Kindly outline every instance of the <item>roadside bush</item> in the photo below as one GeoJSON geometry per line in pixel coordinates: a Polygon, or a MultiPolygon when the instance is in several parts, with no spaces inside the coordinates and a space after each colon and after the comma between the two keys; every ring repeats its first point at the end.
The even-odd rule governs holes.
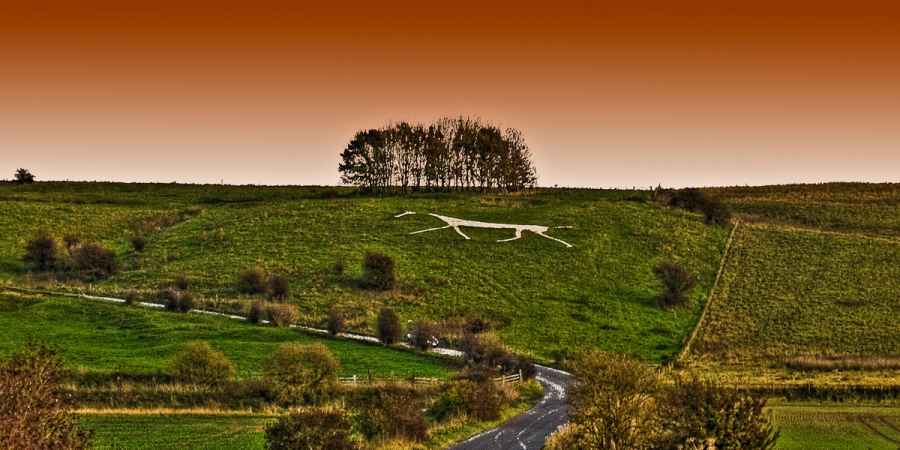
{"type": "Polygon", "coordinates": [[[344,331],[345,327],[345,322],[342,314],[338,311],[334,309],[330,309],[328,313],[327,320],[327,329],[329,333],[333,336],[337,335],[344,331]]]}
{"type": "Polygon", "coordinates": [[[339,361],[328,348],[321,344],[303,345],[296,343],[287,343],[279,346],[271,356],[264,364],[264,373],[266,378],[272,385],[278,401],[283,404],[294,404],[304,401],[313,402],[320,401],[326,398],[333,392],[337,385],[337,377],[340,366],[339,361]]]}
{"type": "Polygon", "coordinates": [[[143,252],[146,246],[146,238],[141,235],[136,235],[131,237],[130,242],[133,249],[137,252],[143,252]]]}
{"type": "Polygon", "coordinates": [[[6,361],[0,362],[0,449],[52,449],[75,450],[85,449],[90,446],[91,432],[80,429],[77,416],[72,411],[72,405],[61,387],[65,372],[61,359],[51,350],[43,346],[29,345],[6,361]]]}
{"type": "Polygon", "coordinates": [[[392,308],[385,307],[380,310],[378,318],[378,336],[382,343],[386,345],[391,345],[399,341],[402,334],[402,330],[399,318],[392,308]]]}
{"type": "Polygon", "coordinates": [[[441,395],[429,411],[432,416],[439,420],[443,420],[455,415],[464,414],[482,420],[495,420],[499,418],[502,410],[508,403],[506,397],[494,382],[489,379],[479,381],[469,380],[461,380],[451,383],[449,387],[443,391],[441,395]]]}
{"type": "Polygon", "coordinates": [[[257,300],[252,303],[250,307],[247,315],[247,319],[249,323],[257,324],[264,320],[267,320],[266,311],[266,303],[261,300],[257,300]]]}
{"type": "Polygon", "coordinates": [[[778,435],[770,421],[770,416],[764,412],[766,401],[764,397],[758,397],[733,389],[719,387],[711,381],[702,379],[693,374],[675,377],[675,385],[668,389],[659,405],[663,427],[665,431],[663,444],[669,448],[676,448],[691,443],[711,442],[716,448],[729,449],[769,449],[774,448],[778,435]]]}
{"type": "Polygon", "coordinates": [[[439,329],[433,322],[422,320],[418,320],[413,326],[412,330],[410,330],[410,345],[422,351],[426,351],[437,346],[439,342],[439,329]]]}
{"type": "Polygon", "coordinates": [[[299,312],[297,306],[290,304],[268,304],[266,308],[266,313],[271,323],[279,327],[288,327],[295,324],[299,319],[299,312]]]}
{"type": "Polygon", "coordinates": [[[74,270],[82,277],[89,280],[97,280],[109,277],[117,272],[118,266],[115,253],[99,244],[95,243],[88,243],[77,247],[71,252],[72,264],[74,270]]]}
{"type": "Polygon", "coordinates": [[[281,417],[275,422],[267,426],[265,431],[266,449],[271,450],[300,450],[310,449],[333,450],[354,450],[359,448],[352,436],[352,421],[345,410],[338,408],[305,408],[281,417]]]}
{"type": "Polygon", "coordinates": [[[178,296],[177,311],[181,313],[187,313],[194,308],[194,300],[193,295],[189,292],[180,292],[178,296]]]}
{"type": "Polygon", "coordinates": [[[427,423],[422,412],[424,403],[420,396],[414,389],[385,386],[367,392],[361,400],[360,411],[360,429],[368,438],[404,438],[414,441],[424,440],[427,436],[427,423]]]}
{"type": "Polygon", "coordinates": [[[269,277],[267,285],[270,298],[282,301],[288,298],[290,288],[288,278],[282,275],[274,274],[269,277]]]}
{"type": "Polygon", "coordinates": [[[40,230],[26,245],[26,252],[23,258],[24,261],[34,267],[35,269],[44,271],[53,269],[57,264],[57,251],[58,245],[56,239],[45,230],[40,230]]]}
{"type": "Polygon", "coordinates": [[[237,287],[240,292],[247,294],[258,294],[265,293],[266,289],[266,273],[261,267],[256,267],[254,268],[246,269],[240,272],[237,287]]]}
{"type": "Polygon", "coordinates": [[[188,313],[194,306],[193,296],[188,292],[182,292],[170,287],[159,291],[158,296],[164,303],[165,309],[174,312],[188,313]]]}
{"type": "Polygon", "coordinates": [[[377,290],[386,290],[393,289],[396,283],[394,268],[394,262],[392,258],[386,255],[379,253],[370,252],[365,255],[363,266],[363,270],[362,287],[377,290]]]}
{"type": "Polygon", "coordinates": [[[479,334],[465,333],[462,338],[460,344],[460,349],[464,354],[467,362],[472,366],[480,366],[492,370],[496,370],[498,366],[502,366],[510,356],[510,352],[495,333],[489,332],[479,334]]]}
{"type": "Polygon", "coordinates": [[[663,291],[657,300],[660,307],[665,308],[670,308],[683,305],[687,302],[687,294],[694,286],[696,282],[695,277],[679,264],[672,262],[661,262],[654,269],[654,273],[663,285],[663,291]]]}
{"type": "Polygon", "coordinates": [[[210,386],[221,386],[231,380],[235,373],[234,366],[223,353],[212,348],[206,341],[196,341],[187,344],[183,349],[176,354],[171,364],[171,372],[173,377],[179,381],[185,383],[198,384],[210,386]]]}

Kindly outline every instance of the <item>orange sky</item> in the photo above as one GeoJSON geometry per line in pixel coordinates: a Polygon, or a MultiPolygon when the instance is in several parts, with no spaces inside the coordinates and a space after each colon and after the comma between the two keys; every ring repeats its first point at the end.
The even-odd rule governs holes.
{"type": "Polygon", "coordinates": [[[301,2],[186,2],[6,0],[0,4],[0,174],[29,166],[41,179],[96,179],[246,183],[335,184],[337,155],[355,129],[382,125],[391,120],[430,120],[441,115],[472,114],[523,130],[533,149],[542,185],[614,186],[754,184],[835,180],[900,181],[900,6],[895,2],[780,1],[762,0],[743,7],[722,1],[650,1],[619,6],[583,1],[496,1],[416,2],[328,1],[326,6],[298,6],[301,2]]]}

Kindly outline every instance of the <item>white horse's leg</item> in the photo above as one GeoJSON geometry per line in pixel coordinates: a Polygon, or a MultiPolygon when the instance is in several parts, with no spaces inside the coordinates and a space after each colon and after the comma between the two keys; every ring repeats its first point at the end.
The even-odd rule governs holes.
{"type": "Polygon", "coordinates": [[[570,244],[564,241],[545,234],[541,232],[537,232],[534,234],[537,234],[541,236],[561,243],[564,245],[568,248],[574,247],[570,244]]]}
{"type": "Polygon", "coordinates": [[[455,226],[453,227],[455,231],[467,240],[470,240],[470,237],[469,237],[461,231],[460,227],[459,226],[455,226]]]}
{"type": "Polygon", "coordinates": [[[410,235],[412,235],[422,233],[439,230],[449,228],[452,226],[450,225],[445,225],[447,226],[433,228],[416,231],[410,233],[410,235]]]}
{"type": "Polygon", "coordinates": [[[515,236],[511,238],[498,240],[497,242],[508,242],[520,239],[522,236],[522,229],[516,227],[515,232],[515,236]]]}

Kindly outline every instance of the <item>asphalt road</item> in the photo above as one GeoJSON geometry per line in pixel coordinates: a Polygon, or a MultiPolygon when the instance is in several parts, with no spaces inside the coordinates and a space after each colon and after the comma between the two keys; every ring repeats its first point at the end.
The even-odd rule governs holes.
{"type": "Polygon", "coordinates": [[[560,426],[568,421],[568,406],[566,400],[566,389],[572,378],[568,373],[537,365],[537,380],[544,386],[544,397],[535,407],[509,420],[499,427],[482,433],[449,448],[453,450],[538,450],[543,448],[546,438],[560,426]]]}

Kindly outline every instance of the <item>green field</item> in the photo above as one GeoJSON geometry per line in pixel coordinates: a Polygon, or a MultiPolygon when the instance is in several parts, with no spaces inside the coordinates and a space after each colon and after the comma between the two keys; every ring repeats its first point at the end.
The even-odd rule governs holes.
{"type": "Polygon", "coordinates": [[[81,415],[81,422],[85,428],[94,430],[93,448],[98,450],[129,449],[143,450],[184,449],[222,450],[226,449],[245,450],[259,450],[264,448],[264,428],[273,418],[255,415],[144,415],[81,415]]]}
{"type": "Polygon", "coordinates": [[[21,260],[25,241],[42,225],[60,236],[70,232],[82,233],[117,249],[126,266],[120,274],[93,287],[101,292],[115,293],[136,287],[149,292],[182,273],[192,279],[194,294],[204,298],[235,298],[235,276],[243,269],[257,264],[290,277],[293,301],[300,306],[306,324],[321,325],[326,309],[334,305],[351,312],[354,329],[371,332],[376,311],[384,304],[396,308],[404,321],[420,318],[443,319],[462,316],[484,316],[500,326],[500,335],[514,348],[547,359],[557,350],[571,350],[588,346],[632,353],[654,362],[675,354],[694,324],[713,281],[728,230],[704,225],[700,216],[647,203],[648,194],[623,191],[539,190],[523,195],[449,194],[383,198],[352,196],[339,189],[40,183],[33,186],[0,186],[0,208],[17,211],[0,219],[0,276],[17,285],[29,281],[21,260]],[[451,229],[411,236],[410,232],[443,224],[426,214],[430,212],[473,220],[574,227],[550,231],[552,235],[576,245],[573,249],[527,233],[522,240],[500,244],[494,240],[511,237],[512,231],[465,229],[473,240],[465,241],[451,229]],[[680,261],[700,278],[690,307],[666,312],[654,304],[660,287],[650,269],[665,258],[680,261]],[[395,258],[401,287],[388,293],[371,293],[355,287],[363,254],[370,250],[381,251],[395,258]],[[194,216],[150,235],[147,250],[138,256],[129,250],[127,224],[159,211],[183,211],[194,206],[194,216]],[[339,276],[332,269],[337,261],[344,261],[347,271],[339,276]],[[397,219],[393,216],[408,209],[421,214],[397,219]]]}
{"type": "Polygon", "coordinates": [[[735,238],[716,299],[711,305],[692,351],[697,356],[726,363],[747,364],[771,364],[790,356],[835,354],[840,355],[891,356],[900,354],[900,263],[900,243],[860,236],[839,235],[766,226],[742,226],[735,238]]]}
{"type": "Polygon", "coordinates": [[[317,337],[293,330],[253,325],[229,319],[191,314],[187,315],[80,299],[17,296],[0,292],[0,357],[8,356],[32,339],[42,341],[59,350],[68,366],[89,371],[140,374],[151,374],[166,370],[173,355],[189,341],[204,340],[225,353],[235,364],[240,376],[257,375],[265,358],[280,344],[285,342],[322,343],[329,347],[341,361],[341,373],[346,375],[359,374],[435,377],[447,377],[450,369],[440,360],[406,351],[350,341],[317,337]]]}
{"type": "Polygon", "coordinates": [[[776,448],[780,450],[825,449],[895,450],[900,447],[900,407],[877,407],[830,405],[810,405],[806,406],[780,405],[771,408],[774,420],[781,433],[776,448]]]}

